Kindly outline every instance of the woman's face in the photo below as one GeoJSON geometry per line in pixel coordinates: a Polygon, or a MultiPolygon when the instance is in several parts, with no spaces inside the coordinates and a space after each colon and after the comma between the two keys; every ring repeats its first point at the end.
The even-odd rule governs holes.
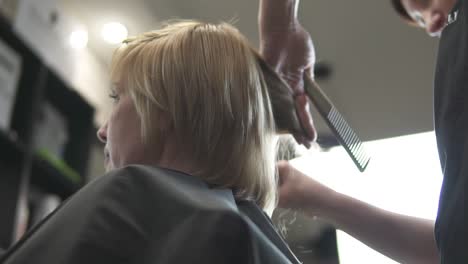
{"type": "Polygon", "coordinates": [[[141,123],[139,115],[138,115],[132,99],[126,92],[119,93],[118,91],[113,90],[110,95],[113,101],[113,107],[110,116],[103,126],[98,130],[97,135],[100,140],[105,144],[104,154],[105,154],[105,164],[106,171],[122,167],[129,164],[145,164],[149,162],[149,158],[152,154],[148,149],[143,142],[141,134],[141,123]]]}

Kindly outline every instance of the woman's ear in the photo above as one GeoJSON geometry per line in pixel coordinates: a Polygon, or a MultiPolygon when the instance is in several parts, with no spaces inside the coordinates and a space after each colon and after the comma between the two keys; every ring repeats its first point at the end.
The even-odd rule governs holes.
{"type": "Polygon", "coordinates": [[[302,134],[302,127],[299,119],[296,113],[294,95],[291,89],[288,85],[263,59],[256,51],[253,51],[263,74],[263,76],[272,105],[272,109],[275,121],[276,128],[278,133],[302,134]]]}

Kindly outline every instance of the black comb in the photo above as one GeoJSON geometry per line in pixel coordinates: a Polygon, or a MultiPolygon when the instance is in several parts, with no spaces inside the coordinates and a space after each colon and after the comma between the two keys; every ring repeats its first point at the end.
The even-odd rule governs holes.
{"type": "Polygon", "coordinates": [[[345,149],[355,164],[362,173],[365,170],[371,158],[366,154],[363,144],[356,134],[343,117],[338,111],[327,96],[313,80],[306,74],[304,76],[304,88],[306,93],[335,136],[339,142],[345,149]]]}

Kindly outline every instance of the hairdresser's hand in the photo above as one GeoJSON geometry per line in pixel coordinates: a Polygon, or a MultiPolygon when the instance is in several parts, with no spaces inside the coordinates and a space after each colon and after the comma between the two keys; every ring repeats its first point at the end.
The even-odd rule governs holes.
{"type": "Polygon", "coordinates": [[[289,85],[293,91],[295,97],[296,111],[303,129],[303,133],[297,133],[293,135],[298,143],[303,144],[307,147],[316,139],[316,132],[308,105],[308,99],[304,92],[303,77],[304,73],[310,74],[313,78],[313,68],[315,61],[315,52],[312,40],[310,34],[302,27],[297,18],[297,7],[298,1],[292,0],[261,0],[260,5],[259,23],[260,31],[260,43],[261,53],[263,57],[267,62],[289,85]]]}
{"type": "Polygon", "coordinates": [[[277,165],[279,176],[279,202],[278,206],[282,208],[289,208],[302,211],[309,216],[315,216],[322,217],[329,210],[327,206],[333,198],[335,193],[333,190],[318,182],[294,168],[286,161],[279,161],[277,165]]]}

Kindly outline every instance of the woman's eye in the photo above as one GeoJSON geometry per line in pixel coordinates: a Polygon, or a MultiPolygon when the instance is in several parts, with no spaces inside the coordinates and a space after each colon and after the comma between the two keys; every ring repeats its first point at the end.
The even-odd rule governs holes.
{"type": "Polygon", "coordinates": [[[115,91],[111,91],[111,94],[110,92],[109,96],[113,101],[117,102],[119,100],[119,96],[115,91]]]}

